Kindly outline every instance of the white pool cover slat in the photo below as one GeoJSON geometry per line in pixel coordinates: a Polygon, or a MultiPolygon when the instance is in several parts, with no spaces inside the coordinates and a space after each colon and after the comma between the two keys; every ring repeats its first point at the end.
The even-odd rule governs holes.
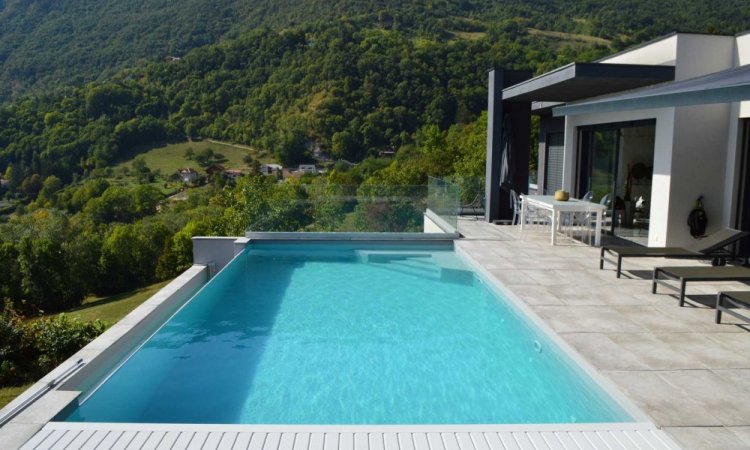
{"type": "Polygon", "coordinates": [[[664,432],[647,423],[613,424],[447,426],[302,426],[145,424],[78,423],[50,422],[23,446],[23,450],[83,449],[172,450],[182,449],[283,450],[537,450],[629,449],[672,450],[679,449],[664,432]]]}

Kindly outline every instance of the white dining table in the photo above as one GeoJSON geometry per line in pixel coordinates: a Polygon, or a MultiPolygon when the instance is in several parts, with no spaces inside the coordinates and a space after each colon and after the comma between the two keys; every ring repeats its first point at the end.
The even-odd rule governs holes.
{"type": "Polygon", "coordinates": [[[528,212],[529,206],[550,211],[551,213],[551,245],[556,245],[557,240],[556,237],[560,223],[560,215],[574,213],[589,213],[595,216],[595,233],[594,246],[601,246],[601,233],[604,214],[607,209],[605,205],[581,200],[573,199],[566,201],[555,200],[554,196],[550,195],[523,195],[520,225],[520,229],[523,230],[528,216],[528,212]]]}

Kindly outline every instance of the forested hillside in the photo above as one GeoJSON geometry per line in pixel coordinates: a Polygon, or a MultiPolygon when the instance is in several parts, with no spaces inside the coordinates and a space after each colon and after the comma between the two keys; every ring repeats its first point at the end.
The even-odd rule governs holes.
{"type": "Polygon", "coordinates": [[[360,0],[186,0],[178,2],[153,0],[1,0],[0,5],[0,101],[28,91],[42,92],[51,87],[78,85],[112,75],[117,70],[140,61],[158,61],[170,56],[182,56],[190,49],[238,36],[261,25],[276,29],[322,24],[345,17],[359,28],[374,27],[400,31],[408,35],[446,41],[470,33],[483,33],[496,24],[509,20],[524,28],[595,36],[611,40],[616,48],[676,30],[685,31],[734,33],[747,28],[746,18],[750,16],[750,7],[745,0],[662,0],[655,2],[644,0],[507,0],[440,0],[409,2],[397,0],[364,1],[360,0]]]}
{"type": "Polygon", "coordinates": [[[377,29],[360,29],[346,20],[328,25],[276,31],[264,27],[235,40],[194,50],[178,61],[153,63],[126,70],[108,80],[33,97],[0,108],[0,171],[5,172],[11,191],[37,175],[44,179],[52,175],[67,183],[98,168],[106,167],[128,155],[137,146],[170,139],[209,137],[257,146],[272,151],[283,164],[296,164],[309,158],[310,147],[317,146],[330,152],[333,157],[355,161],[388,148],[396,149],[413,141],[415,131],[430,123],[445,130],[450,124],[472,122],[486,106],[486,69],[492,66],[519,67],[542,64],[555,65],[576,57],[590,59],[606,50],[585,45],[557,50],[539,37],[500,28],[491,30],[485,39],[444,42],[412,38],[400,32],[377,29]]]}

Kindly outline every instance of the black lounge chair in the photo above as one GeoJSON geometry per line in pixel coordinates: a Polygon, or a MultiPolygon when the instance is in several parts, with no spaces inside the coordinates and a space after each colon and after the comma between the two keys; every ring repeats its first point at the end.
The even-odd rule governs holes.
{"type": "Polygon", "coordinates": [[[750,281],[750,268],[741,266],[678,266],[674,267],[656,267],[653,272],[652,285],[652,293],[656,293],[658,283],[672,290],[679,293],[679,306],[683,306],[684,302],[686,286],[687,282],[704,281],[704,282],[739,281],[750,281]],[[679,281],[680,287],[678,288],[666,283],[667,280],[679,281]]]}
{"type": "Polygon", "coordinates": [[[621,276],[623,258],[632,257],[657,257],[681,259],[714,259],[715,265],[723,265],[724,259],[732,254],[723,248],[749,235],[750,233],[733,229],[725,229],[698,240],[692,246],[678,247],[602,246],[600,256],[600,270],[604,269],[604,261],[616,265],[617,279],[621,276]],[[608,259],[607,255],[617,255],[616,261],[608,259]]]}
{"type": "Polygon", "coordinates": [[[725,305],[728,304],[737,308],[741,308],[746,310],[750,310],[750,291],[727,291],[717,293],[716,308],[716,324],[721,323],[722,311],[748,323],[750,323],[750,318],[741,315],[736,312],[731,310],[725,305]]]}

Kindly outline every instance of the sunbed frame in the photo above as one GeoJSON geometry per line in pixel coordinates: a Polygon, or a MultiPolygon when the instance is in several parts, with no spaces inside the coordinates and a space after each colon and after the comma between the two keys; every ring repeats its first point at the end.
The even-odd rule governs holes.
{"type": "Polygon", "coordinates": [[[723,266],[719,267],[707,266],[678,266],[674,267],[656,267],[653,272],[652,283],[652,293],[657,293],[657,283],[679,294],[679,306],[683,306],[685,297],[686,285],[689,282],[698,282],[739,281],[750,281],[750,268],[739,266],[723,266]],[[669,281],[679,281],[679,289],[666,282],[669,281]]]}
{"type": "Polygon", "coordinates": [[[716,306],[716,318],[715,320],[717,324],[721,323],[722,311],[750,324],[750,318],[742,315],[730,309],[726,305],[728,304],[736,308],[740,308],[746,310],[750,310],[750,291],[726,291],[717,293],[716,306]]]}
{"type": "Polygon", "coordinates": [[[714,265],[723,265],[728,257],[733,256],[731,251],[725,250],[726,247],[749,235],[750,233],[731,229],[725,229],[705,238],[705,246],[695,249],[691,249],[679,247],[649,247],[601,246],[599,269],[603,270],[605,261],[616,266],[616,274],[617,278],[621,277],[623,258],[646,257],[656,257],[680,259],[711,259],[714,265]],[[609,259],[608,255],[616,255],[616,259],[609,259]]]}

